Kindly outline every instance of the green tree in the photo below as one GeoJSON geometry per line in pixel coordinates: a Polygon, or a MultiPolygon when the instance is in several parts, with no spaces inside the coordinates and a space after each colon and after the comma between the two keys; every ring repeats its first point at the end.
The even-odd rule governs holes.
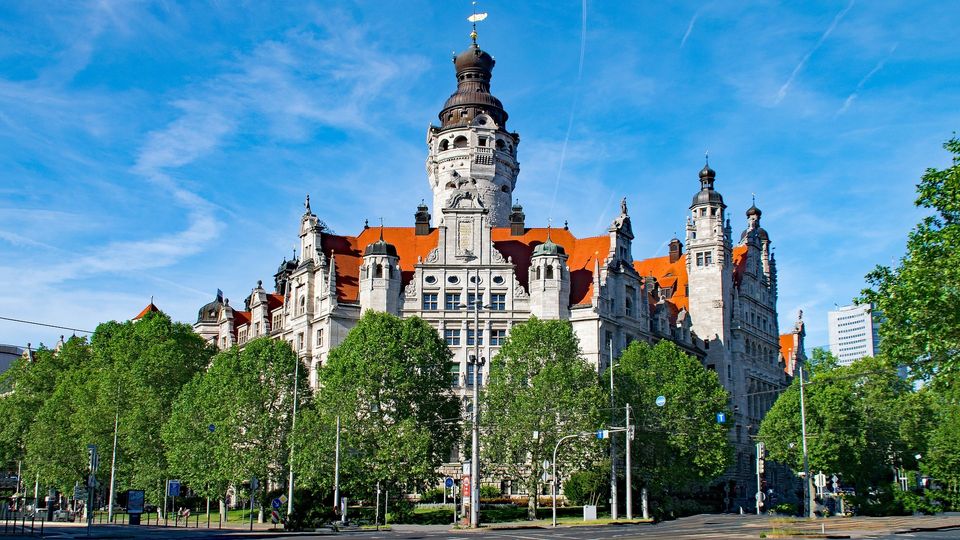
{"type": "MultiPolygon", "coordinates": [[[[502,469],[510,478],[520,481],[529,495],[528,517],[536,519],[537,494],[541,493],[543,472],[541,461],[551,460],[555,445],[561,437],[581,432],[592,432],[602,424],[600,409],[604,403],[596,372],[582,357],[578,341],[568,321],[542,321],[534,317],[525,323],[514,326],[491,365],[489,385],[484,393],[481,426],[486,431],[481,452],[486,461],[502,469]]],[[[558,472],[582,468],[598,457],[600,448],[594,441],[582,437],[565,443],[557,457],[558,472]]]]}
{"type": "MultiPolygon", "coordinates": [[[[928,414],[925,399],[913,392],[911,385],[899,377],[896,367],[880,358],[867,357],[850,365],[815,371],[805,386],[805,399],[808,457],[811,470],[841,474],[844,484],[853,484],[861,489],[888,483],[892,466],[916,468],[914,454],[923,452],[925,424],[928,414]]],[[[779,398],[761,423],[759,437],[766,445],[770,459],[786,464],[796,471],[802,471],[801,417],[799,399],[799,377],[779,398]]]]}
{"type": "Polygon", "coordinates": [[[661,341],[654,345],[643,342],[633,342],[623,353],[615,370],[615,401],[621,410],[628,402],[633,410],[636,435],[632,447],[632,465],[644,483],[656,493],[668,488],[672,491],[682,491],[707,484],[724,472],[731,462],[732,450],[728,440],[729,425],[716,423],[716,413],[727,411],[729,395],[720,383],[716,373],[703,367],[697,359],[685,353],[671,341],[661,341]],[[656,405],[659,395],[667,400],[662,407],[656,405]]]}
{"type": "Polygon", "coordinates": [[[932,212],[909,233],[906,252],[896,268],[879,266],[865,277],[871,287],[862,292],[860,301],[873,303],[885,319],[879,328],[884,354],[899,364],[909,365],[917,377],[960,374],[960,287],[960,140],[955,137],[944,143],[944,148],[952,154],[952,165],[944,169],[927,168],[917,187],[918,197],[915,204],[932,212]]]}
{"type": "Polygon", "coordinates": [[[932,416],[929,429],[928,448],[922,460],[922,466],[925,471],[946,486],[950,491],[955,492],[960,488],[960,391],[954,383],[930,390],[932,416]]]}
{"type": "MultiPolygon", "coordinates": [[[[222,492],[227,483],[239,484],[253,477],[259,478],[261,488],[257,495],[262,506],[266,501],[266,487],[269,480],[284,484],[289,458],[289,436],[291,431],[294,379],[297,357],[286,341],[263,337],[247,342],[242,349],[236,346],[215,355],[208,370],[197,375],[177,398],[162,432],[172,470],[190,481],[190,488],[209,496],[222,492]]],[[[304,401],[309,394],[305,369],[299,369],[299,398],[304,401]]]]}
{"type": "Polygon", "coordinates": [[[341,488],[353,498],[372,497],[377,481],[409,490],[434,483],[437,468],[449,458],[452,449],[460,442],[460,401],[450,392],[448,368],[451,353],[434,328],[420,318],[400,319],[389,314],[368,311],[339,346],[332,350],[326,363],[317,373],[319,390],[314,406],[305,411],[298,423],[297,465],[303,485],[324,490],[332,485],[336,418],[341,419],[341,488]]]}

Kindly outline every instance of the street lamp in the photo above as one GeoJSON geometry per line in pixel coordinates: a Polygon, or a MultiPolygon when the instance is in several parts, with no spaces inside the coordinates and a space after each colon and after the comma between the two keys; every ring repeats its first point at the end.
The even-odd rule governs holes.
{"type": "Polygon", "coordinates": [[[478,268],[475,280],[475,294],[472,302],[457,306],[462,309],[472,309],[474,316],[473,334],[474,340],[474,354],[468,359],[468,365],[473,365],[474,381],[472,395],[473,412],[472,417],[471,473],[470,514],[470,528],[479,528],[480,473],[479,468],[479,392],[480,370],[486,361],[480,355],[479,347],[481,336],[479,325],[479,310],[491,308],[483,303],[479,287],[480,277],[478,268]]]}

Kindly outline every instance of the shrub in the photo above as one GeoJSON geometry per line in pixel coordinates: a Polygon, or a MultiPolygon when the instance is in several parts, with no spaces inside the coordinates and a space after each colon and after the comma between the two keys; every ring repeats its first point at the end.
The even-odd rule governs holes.
{"type": "Polygon", "coordinates": [[[488,499],[499,498],[501,497],[501,493],[500,489],[494,486],[486,485],[481,485],[480,492],[480,496],[481,500],[488,499]]]}
{"type": "Polygon", "coordinates": [[[432,488],[424,491],[420,496],[419,502],[424,503],[434,503],[443,502],[444,498],[444,488],[432,488]]]}

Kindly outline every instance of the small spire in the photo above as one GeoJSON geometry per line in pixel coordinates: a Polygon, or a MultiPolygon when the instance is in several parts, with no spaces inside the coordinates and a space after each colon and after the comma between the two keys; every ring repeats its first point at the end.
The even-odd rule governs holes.
{"type": "Polygon", "coordinates": [[[569,230],[568,224],[568,220],[565,220],[564,223],[564,230],[569,230]]]}
{"type": "Polygon", "coordinates": [[[383,230],[384,226],[383,223],[383,219],[381,216],[380,221],[379,241],[382,242],[384,241],[383,236],[383,230]]]}
{"type": "Polygon", "coordinates": [[[709,151],[705,151],[705,165],[708,166],[709,166],[709,151]]]}
{"type": "Polygon", "coordinates": [[[626,197],[623,197],[620,204],[621,209],[621,213],[622,215],[626,215],[628,214],[627,205],[627,201],[626,197]]]}
{"type": "Polygon", "coordinates": [[[552,218],[548,218],[547,237],[547,242],[551,242],[551,234],[552,222],[552,218]]]}
{"type": "Polygon", "coordinates": [[[368,229],[369,227],[369,221],[370,220],[366,219],[364,221],[364,229],[368,229]]]}
{"type": "Polygon", "coordinates": [[[307,194],[305,200],[305,214],[310,215],[311,213],[310,198],[309,194],[307,194]]]}

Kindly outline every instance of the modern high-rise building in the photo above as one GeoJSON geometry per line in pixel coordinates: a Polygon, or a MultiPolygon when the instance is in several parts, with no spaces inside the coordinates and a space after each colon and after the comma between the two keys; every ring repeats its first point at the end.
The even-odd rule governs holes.
{"type": "Polygon", "coordinates": [[[841,365],[848,365],[861,358],[876,355],[879,351],[879,315],[870,304],[855,304],[841,307],[828,313],[829,346],[831,354],[836,357],[841,365]]]}

